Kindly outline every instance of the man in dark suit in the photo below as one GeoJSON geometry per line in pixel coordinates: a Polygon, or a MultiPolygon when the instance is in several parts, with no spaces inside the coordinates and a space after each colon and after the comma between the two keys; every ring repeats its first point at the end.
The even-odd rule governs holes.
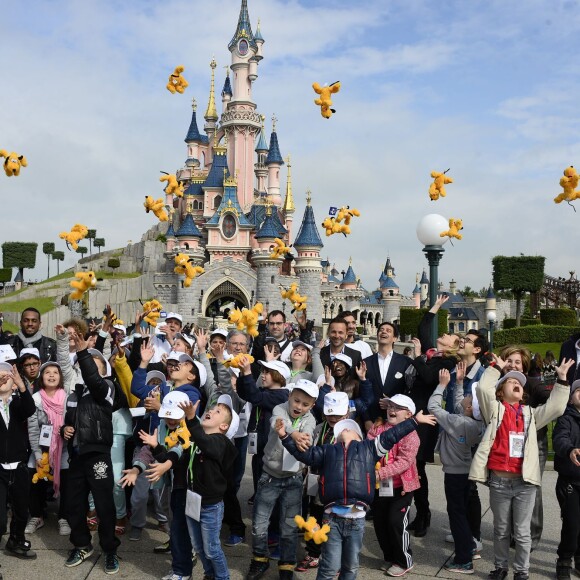
{"type": "MultiPolygon", "coordinates": [[[[580,334],[574,334],[561,345],[559,360],[559,364],[561,364],[563,359],[571,359],[577,362],[578,358],[578,350],[580,347],[580,334]]],[[[579,365],[575,364],[569,368],[567,375],[567,381],[571,384],[578,378],[580,377],[580,370],[579,365]]]]}
{"type": "Polygon", "coordinates": [[[404,393],[406,387],[405,382],[405,372],[411,363],[411,358],[397,353],[393,349],[395,344],[399,337],[398,327],[389,322],[383,322],[379,327],[377,333],[377,352],[364,359],[367,366],[367,378],[372,382],[375,399],[375,403],[370,410],[370,418],[374,421],[379,416],[386,418],[385,410],[381,406],[381,399],[404,393]]]}
{"type": "Polygon", "coordinates": [[[350,357],[353,363],[350,370],[351,378],[358,380],[356,370],[362,359],[359,351],[349,347],[345,344],[347,336],[347,323],[342,318],[335,318],[330,322],[327,335],[328,336],[329,344],[321,349],[320,354],[321,361],[324,367],[331,367],[331,363],[335,356],[341,353],[350,357]]]}

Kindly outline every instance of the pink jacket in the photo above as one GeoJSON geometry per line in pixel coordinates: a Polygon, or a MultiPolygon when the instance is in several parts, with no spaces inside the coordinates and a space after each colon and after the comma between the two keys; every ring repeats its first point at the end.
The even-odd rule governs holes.
{"type": "MultiPolygon", "coordinates": [[[[421,487],[416,465],[416,458],[420,443],[419,436],[415,430],[402,439],[389,451],[389,455],[393,457],[393,462],[385,463],[385,458],[381,459],[381,466],[379,470],[379,474],[381,481],[390,477],[401,477],[404,492],[411,492],[421,487]]],[[[372,427],[367,435],[367,439],[374,439],[386,430],[391,428],[391,424],[386,423],[372,427]]]]}

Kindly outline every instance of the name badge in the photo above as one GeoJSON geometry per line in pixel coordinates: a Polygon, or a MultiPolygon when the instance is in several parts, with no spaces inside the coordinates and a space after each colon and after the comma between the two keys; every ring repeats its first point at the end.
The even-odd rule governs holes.
{"type": "Polygon", "coordinates": [[[509,451],[510,457],[515,458],[523,458],[524,454],[524,433],[509,432],[509,451]]]}
{"type": "Polygon", "coordinates": [[[247,451],[249,455],[253,455],[257,454],[257,433],[255,432],[251,432],[249,433],[248,434],[248,451],[247,451]]]}
{"type": "Polygon", "coordinates": [[[200,522],[201,506],[201,496],[191,490],[187,490],[186,501],[185,514],[196,521],[200,522]]]}
{"type": "Polygon", "coordinates": [[[51,442],[53,433],[53,425],[42,425],[41,428],[39,440],[39,445],[42,447],[50,447],[51,442]]]}
{"type": "Polygon", "coordinates": [[[379,497],[393,497],[394,493],[393,485],[393,481],[392,477],[384,480],[380,480],[379,493],[379,497]]]}
{"type": "Polygon", "coordinates": [[[282,471],[298,471],[300,468],[300,462],[290,453],[284,448],[283,450],[282,467],[282,471]]]}

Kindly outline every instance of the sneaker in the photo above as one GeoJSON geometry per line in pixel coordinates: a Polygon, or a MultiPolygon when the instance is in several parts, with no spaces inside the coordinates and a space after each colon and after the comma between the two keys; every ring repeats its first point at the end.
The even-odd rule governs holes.
{"type": "Polygon", "coordinates": [[[445,569],[450,572],[454,572],[464,574],[474,574],[473,562],[469,562],[464,564],[458,564],[453,560],[444,566],[445,569]]]}
{"type": "Polygon", "coordinates": [[[474,560],[481,559],[481,552],[483,548],[483,543],[475,538],[473,538],[475,546],[473,550],[472,551],[472,559],[474,560]]]}
{"type": "Polygon", "coordinates": [[[488,575],[488,580],[504,580],[508,574],[508,570],[507,569],[499,568],[494,569],[496,570],[491,571],[488,575]]]}
{"type": "Polygon", "coordinates": [[[85,548],[75,548],[71,550],[67,559],[65,562],[65,567],[73,567],[77,566],[81,564],[88,558],[92,555],[94,550],[92,545],[85,548]]]}
{"type": "Polygon", "coordinates": [[[304,559],[295,567],[295,571],[300,572],[305,572],[309,570],[318,568],[319,564],[319,558],[310,556],[311,555],[306,555],[304,559]]]}
{"type": "Polygon", "coordinates": [[[190,580],[190,576],[185,576],[177,574],[172,571],[171,572],[162,578],[162,580],[190,580]]]}
{"type": "Polygon", "coordinates": [[[384,562],[378,569],[384,572],[388,572],[387,571],[392,565],[392,563],[390,562],[384,562]]]}
{"type": "Polygon", "coordinates": [[[32,560],[37,558],[37,554],[31,548],[31,543],[27,540],[16,541],[11,536],[6,543],[5,548],[5,552],[9,555],[25,560],[32,560]]]}
{"type": "Polygon", "coordinates": [[[134,527],[132,527],[129,533],[129,540],[132,541],[139,541],[141,540],[142,532],[142,528],[134,527]]]}
{"type": "Polygon", "coordinates": [[[569,580],[571,577],[571,560],[562,560],[558,559],[556,563],[556,576],[557,580],[569,580]]]}
{"type": "Polygon", "coordinates": [[[514,572],[514,580],[528,580],[529,578],[529,574],[526,572],[514,572]]]}
{"type": "Polygon", "coordinates": [[[249,569],[245,577],[245,580],[257,580],[265,574],[269,567],[269,563],[267,558],[252,558],[249,569]]]}
{"type": "Polygon", "coordinates": [[[276,561],[280,560],[281,556],[281,554],[279,546],[273,547],[275,548],[270,549],[270,554],[269,558],[272,560],[276,560],[276,561]]]}
{"type": "Polygon", "coordinates": [[[167,534],[168,536],[170,531],[168,522],[163,522],[159,521],[156,529],[167,534]]]}
{"type": "Polygon", "coordinates": [[[153,552],[156,554],[162,554],[169,553],[170,551],[170,543],[168,539],[167,541],[161,544],[154,547],[153,552]]]}
{"type": "Polygon", "coordinates": [[[279,569],[279,580],[293,580],[294,572],[293,567],[292,565],[292,569],[279,569]]]}
{"type": "Polygon", "coordinates": [[[230,547],[237,546],[237,545],[245,543],[245,539],[243,536],[239,536],[234,534],[230,534],[230,535],[224,543],[224,545],[230,547]]]}
{"type": "Polygon", "coordinates": [[[69,525],[67,520],[63,518],[62,518],[58,520],[59,534],[59,535],[63,536],[67,536],[71,534],[71,529],[69,525]]]}
{"type": "Polygon", "coordinates": [[[107,553],[105,556],[105,573],[111,575],[116,574],[119,570],[119,561],[118,557],[116,553],[107,553]]]}
{"type": "Polygon", "coordinates": [[[451,533],[447,533],[445,537],[445,542],[447,543],[454,544],[454,539],[452,534],[451,533]]]}
{"type": "Polygon", "coordinates": [[[44,519],[40,517],[32,517],[27,524],[24,532],[26,535],[33,534],[39,529],[44,526],[44,519]]]}
{"type": "Polygon", "coordinates": [[[413,569],[414,565],[412,565],[408,568],[406,569],[396,564],[392,564],[390,568],[386,571],[386,574],[393,577],[397,577],[404,576],[405,574],[413,569]]]}
{"type": "Polygon", "coordinates": [[[126,533],[127,521],[127,517],[125,516],[126,517],[116,519],[115,531],[115,535],[119,535],[117,536],[123,535],[126,533]]]}

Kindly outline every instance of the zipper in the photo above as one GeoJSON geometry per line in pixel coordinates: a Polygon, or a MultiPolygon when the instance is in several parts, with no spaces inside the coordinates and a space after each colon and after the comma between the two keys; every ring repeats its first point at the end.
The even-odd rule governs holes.
{"type": "Polygon", "coordinates": [[[343,481],[344,497],[345,505],[347,505],[347,451],[345,446],[343,442],[343,481]]]}
{"type": "Polygon", "coordinates": [[[370,482],[370,476],[368,472],[367,475],[367,493],[371,494],[370,493],[371,489],[370,482]]]}
{"type": "Polygon", "coordinates": [[[321,496],[324,496],[324,491],[325,479],[323,475],[320,479],[321,492],[321,496]]]}

